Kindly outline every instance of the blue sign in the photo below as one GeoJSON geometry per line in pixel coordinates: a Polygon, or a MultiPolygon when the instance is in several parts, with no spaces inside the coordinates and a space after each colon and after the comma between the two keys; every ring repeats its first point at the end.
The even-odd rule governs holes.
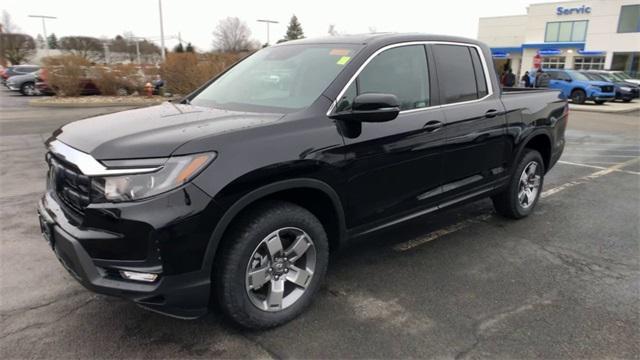
{"type": "Polygon", "coordinates": [[[561,6],[556,8],[556,14],[559,15],[563,15],[584,14],[590,14],[592,9],[585,5],[580,6],[582,7],[570,8],[566,8],[561,6]]]}
{"type": "Polygon", "coordinates": [[[561,54],[561,50],[559,49],[542,49],[537,52],[542,56],[557,55],[561,54]]]}
{"type": "Polygon", "coordinates": [[[505,52],[493,52],[492,55],[495,58],[508,58],[510,54],[505,52]]]}
{"type": "Polygon", "coordinates": [[[578,54],[585,55],[605,55],[606,53],[606,51],[599,51],[581,50],[577,50],[578,54]]]}

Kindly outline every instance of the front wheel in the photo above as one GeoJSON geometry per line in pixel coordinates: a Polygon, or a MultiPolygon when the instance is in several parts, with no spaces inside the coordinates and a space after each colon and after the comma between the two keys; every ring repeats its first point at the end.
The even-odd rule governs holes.
{"type": "Polygon", "coordinates": [[[256,329],[273,327],[288,322],[300,314],[311,302],[319,288],[326,271],[329,256],[327,235],[320,221],[309,211],[295,204],[279,201],[267,201],[258,204],[242,215],[234,224],[223,240],[222,252],[213,274],[213,285],[218,304],[226,315],[235,323],[243,327],[256,329]]]}
{"type": "Polygon", "coordinates": [[[578,104],[584,104],[586,100],[586,92],[580,89],[577,89],[572,91],[571,95],[571,99],[573,103],[578,104]]]}
{"type": "Polygon", "coordinates": [[[603,104],[607,101],[603,100],[595,100],[594,102],[596,103],[594,104],[601,105],[603,104]]]}
{"type": "Polygon", "coordinates": [[[543,161],[539,152],[535,150],[526,148],[524,153],[514,172],[507,188],[502,192],[492,197],[493,203],[497,213],[509,218],[518,219],[528,216],[533,210],[538,200],[542,190],[545,170],[543,161]]]}
{"type": "Polygon", "coordinates": [[[36,95],[37,91],[36,92],[35,84],[32,82],[27,82],[23,84],[20,89],[21,94],[27,96],[32,96],[36,95]]]}

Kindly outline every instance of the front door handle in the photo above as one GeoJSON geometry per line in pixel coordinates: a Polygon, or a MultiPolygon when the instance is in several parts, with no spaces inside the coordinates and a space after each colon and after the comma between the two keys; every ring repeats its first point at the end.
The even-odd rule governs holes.
{"type": "Polygon", "coordinates": [[[441,121],[437,121],[433,120],[435,121],[430,121],[425,124],[423,128],[425,130],[428,132],[432,132],[437,130],[443,127],[443,123],[441,121]]]}
{"type": "Polygon", "coordinates": [[[485,117],[489,118],[493,118],[493,117],[497,116],[499,110],[491,109],[487,111],[486,110],[485,117]]]}

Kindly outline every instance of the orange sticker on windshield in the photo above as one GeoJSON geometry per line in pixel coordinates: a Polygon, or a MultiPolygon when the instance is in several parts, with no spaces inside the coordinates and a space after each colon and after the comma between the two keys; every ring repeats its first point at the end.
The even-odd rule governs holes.
{"type": "Polygon", "coordinates": [[[344,56],[348,55],[351,51],[350,49],[333,49],[330,51],[330,55],[340,56],[344,56]]]}

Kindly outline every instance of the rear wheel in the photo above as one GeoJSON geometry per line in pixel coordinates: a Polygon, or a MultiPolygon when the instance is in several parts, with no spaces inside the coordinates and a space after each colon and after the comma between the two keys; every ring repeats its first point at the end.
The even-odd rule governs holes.
{"type": "Polygon", "coordinates": [[[311,302],[320,285],[328,264],[328,242],[326,233],[320,221],[306,209],[291,203],[279,201],[269,201],[260,203],[242,215],[234,224],[223,240],[222,256],[216,265],[213,282],[218,303],[224,313],[235,323],[248,328],[267,328],[279,325],[291,320],[301,313],[311,302]]]}
{"type": "Polygon", "coordinates": [[[630,98],[625,98],[621,100],[625,103],[627,103],[631,102],[632,99],[630,98]]]}
{"type": "Polygon", "coordinates": [[[27,96],[32,96],[36,95],[37,92],[36,91],[35,84],[32,82],[27,82],[23,84],[22,85],[20,89],[21,94],[27,96]]]}
{"type": "Polygon", "coordinates": [[[571,95],[571,99],[573,103],[578,104],[583,104],[586,100],[586,94],[583,90],[579,89],[576,89],[572,91],[571,95]]]}
{"type": "Polygon", "coordinates": [[[517,219],[528,216],[533,210],[538,200],[542,190],[545,170],[543,161],[539,152],[535,150],[526,148],[524,153],[513,175],[507,188],[501,193],[492,197],[494,207],[498,213],[506,217],[517,219]]]}

